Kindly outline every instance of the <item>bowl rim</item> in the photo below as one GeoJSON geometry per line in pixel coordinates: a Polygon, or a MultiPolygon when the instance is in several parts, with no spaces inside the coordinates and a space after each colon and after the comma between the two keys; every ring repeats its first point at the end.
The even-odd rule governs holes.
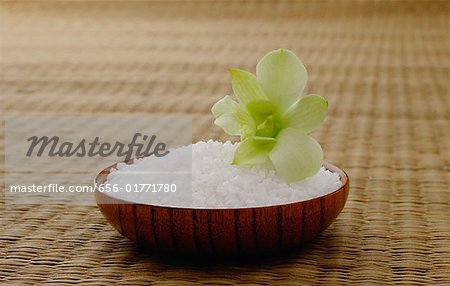
{"type": "Polygon", "coordinates": [[[114,200],[114,202],[108,203],[99,203],[96,195],[97,205],[120,204],[140,206],[158,208],[162,208],[175,210],[196,211],[209,211],[242,210],[254,210],[268,208],[287,207],[298,204],[305,204],[332,196],[349,188],[349,179],[347,173],[342,169],[328,162],[324,162],[322,166],[327,170],[334,172],[339,174],[342,185],[335,190],[324,195],[301,201],[295,201],[286,203],[278,204],[255,206],[245,207],[213,208],[180,207],[174,206],[155,205],[130,201],[111,196],[110,193],[100,192],[98,186],[105,183],[112,168],[115,168],[119,163],[132,164],[136,158],[117,162],[103,169],[94,176],[94,185],[95,187],[94,194],[100,194],[114,200]]]}

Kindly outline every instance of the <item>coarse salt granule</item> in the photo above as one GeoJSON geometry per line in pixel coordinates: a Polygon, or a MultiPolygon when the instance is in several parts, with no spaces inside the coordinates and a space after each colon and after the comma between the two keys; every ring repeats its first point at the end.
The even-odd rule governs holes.
{"type": "MultiPolygon", "coordinates": [[[[137,160],[131,165],[120,163],[108,176],[106,184],[116,185],[120,189],[124,190],[127,184],[132,185],[143,183],[148,183],[148,176],[145,172],[149,170],[184,170],[191,169],[186,162],[190,164],[191,160],[179,160],[192,153],[192,191],[180,196],[175,196],[162,192],[155,196],[148,193],[133,194],[131,200],[129,193],[122,191],[112,194],[113,196],[138,203],[165,206],[191,208],[235,208],[265,206],[304,201],[328,194],[338,189],[342,184],[338,173],[334,173],[322,167],[316,175],[300,182],[289,183],[278,178],[274,170],[270,170],[259,167],[242,167],[230,164],[234,151],[238,144],[228,141],[224,143],[210,140],[206,142],[202,141],[185,147],[174,149],[167,155],[161,158],[149,157],[137,160]]],[[[177,176],[176,171],[172,176],[177,176]]]]}

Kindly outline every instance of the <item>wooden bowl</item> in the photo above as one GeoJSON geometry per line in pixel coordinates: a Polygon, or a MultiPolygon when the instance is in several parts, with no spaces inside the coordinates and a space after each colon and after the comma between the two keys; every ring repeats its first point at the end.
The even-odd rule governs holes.
{"type": "MultiPolygon", "coordinates": [[[[283,250],[300,245],[312,239],[328,227],[343,209],[349,193],[349,179],[344,171],[331,164],[325,163],[326,169],[339,173],[343,185],[335,191],[324,196],[305,201],[270,206],[227,209],[203,209],[166,207],[134,203],[128,203],[114,197],[107,193],[96,190],[95,194],[99,209],[111,225],[124,236],[151,250],[178,255],[199,255],[230,256],[256,254],[283,250]]],[[[112,165],[99,173],[95,179],[97,185],[105,183],[110,170],[117,165],[112,165]]]]}

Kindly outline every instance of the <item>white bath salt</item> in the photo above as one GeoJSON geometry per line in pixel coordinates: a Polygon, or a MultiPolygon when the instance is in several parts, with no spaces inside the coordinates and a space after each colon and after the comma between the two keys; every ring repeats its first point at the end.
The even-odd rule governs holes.
{"type": "Polygon", "coordinates": [[[328,194],[338,189],[342,184],[338,173],[334,173],[322,167],[316,175],[300,182],[288,183],[277,177],[275,171],[257,167],[242,167],[230,164],[235,149],[238,145],[228,141],[224,143],[210,140],[171,150],[169,154],[160,158],[152,156],[137,160],[132,165],[118,164],[117,169],[108,174],[107,183],[121,190],[110,195],[133,202],[163,206],[194,208],[235,208],[276,205],[307,200],[328,194]],[[164,184],[169,182],[178,184],[175,192],[161,190],[157,192],[152,192],[153,187],[148,188],[149,184],[163,178],[164,184]],[[186,177],[186,171],[191,171],[192,163],[192,176],[186,177]],[[158,171],[165,172],[165,174],[153,174],[158,171]],[[187,184],[192,184],[191,190],[187,184]],[[135,187],[141,189],[136,192],[135,187]],[[130,192],[126,192],[127,187],[130,192]]]}

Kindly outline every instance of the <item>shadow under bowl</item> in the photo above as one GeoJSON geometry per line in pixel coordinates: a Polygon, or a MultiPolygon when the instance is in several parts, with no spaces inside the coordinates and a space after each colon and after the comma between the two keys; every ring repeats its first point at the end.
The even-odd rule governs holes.
{"type": "MultiPolygon", "coordinates": [[[[328,227],[342,210],[348,197],[349,189],[349,179],[344,171],[329,163],[324,163],[325,168],[340,175],[342,186],[338,189],[328,194],[309,200],[284,204],[258,207],[218,209],[178,208],[126,202],[113,196],[109,193],[101,192],[97,189],[95,195],[99,209],[107,220],[116,230],[129,239],[150,250],[161,253],[176,255],[216,256],[232,256],[249,255],[280,251],[299,246],[311,240],[328,227]]],[[[109,172],[118,164],[114,164],[100,172],[95,179],[97,186],[105,183],[109,172]]]]}

